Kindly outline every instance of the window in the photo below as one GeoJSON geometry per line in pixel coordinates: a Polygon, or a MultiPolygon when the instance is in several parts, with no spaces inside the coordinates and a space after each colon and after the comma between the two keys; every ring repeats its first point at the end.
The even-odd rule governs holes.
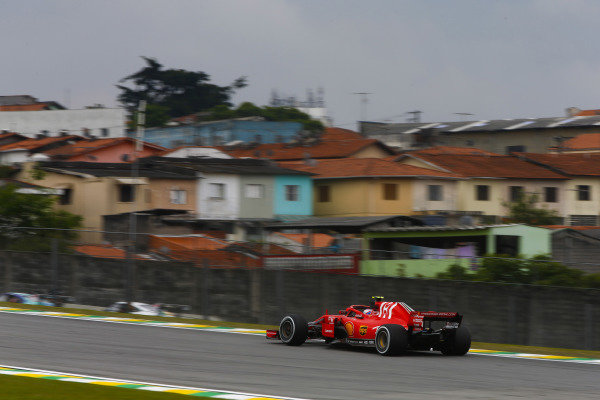
{"type": "Polygon", "coordinates": [[[476,200],[481,201],[489,201],[489,185],[476,185],[476,200]]]}
{"type": "Polygon", "coordinates": [[[428,185],[428,200],[431,201],[439,201],[443,200],[443,196],[442,187],[441,185],[428,185]]]}
{"type": "Polygon", "coordinates": [[[515,145],[513,146],[507,146],[506,149],[506,154],[510,154],[514,152],[526,152],[526,146],[520,145],[515,145]]]}
{"type": "Polygon", "coordinates": [[[62,193],[59,199],[59,204],[63,205],[67,205],[72,204],[72,188],[64,188],[66,189],[62,189],[62,193]]]}
{"type": "Polygon", "coordinates": [[[171,190],[170,191],[170,203],[173,204],[186,204],[187,202],[187,193],[185,190],[173,189],[171,190]]]}
{"type": "Polygon", "coordinates": [[[209,188],[209,197],[212,199],[224,199],[225,197],[225,184],[221,183],[210,183],[209,188]]]}
{"type": "Polygon", "coordinates": [[[570,225],[573,226],[597,226],[597,219],[598,219],[596,215],[570,215],[570,225]]]}
{"type": "Polygon", "coordinates": [[[544,187],[544,201],[547,202],[558,202],[557,189],[556,187],[544,187]]]}
{"type": "Polygon", "coordinates": [[[246,184],[245,187],[245,197],[248,198],[254,198],[256,199],[263,198],[265,190],[264,185],[260,184],[246,184]]]}
{"type": "Polygon", "coordinates": [[[577,185],[577,200],[582,201],[590,201],[591,199],[591,190],[589,185],[577,185]]]}
{"type": "Polygon", "coordinates": [[[109,128],[102,128],[100,129],[101,133],[101,136],[104,137],[108,137],[110,133],[110,132],[109,128]]]}
{"type": "Polygon", "coordinates": [[[299,199],[299,186],[297,185],[285,185],[285,197],[286,201],[298,201],[299,199]]]}
{"type": "Polygon", "coordinates": [[[509,189],[509,201],[514,202],[518,201],[524,194],[524,190],[522,186],[510,186],[509,189]]]}
{"type": "Polygon", "coordinates": [[[324,185],[322,186],[318,186],[318,202],[329,202],[330,200],[330,186],[324,185]]]}
{"type": "Polygon", "coordinates": [[[386,200],[397,200],[398,196],[397,195],[397,184],[393,184],[385,183],[387,184],[383,184],[383,199],[386,200]]]}
{"type": "Polygon", "coordinates": [[[135,187],[134,185],[122,184],[124,185],[119,185],[119,202],[133,202],[135,198],[135,187]]]}

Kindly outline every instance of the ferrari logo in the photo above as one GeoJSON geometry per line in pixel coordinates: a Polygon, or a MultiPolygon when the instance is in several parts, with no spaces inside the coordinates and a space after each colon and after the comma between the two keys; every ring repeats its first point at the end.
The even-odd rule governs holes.
{"type": "Polygon", "coordinates": [[[348,322],[345,324],[345,328],[347,333],[349,337],[352,337],[354,334],[354,324],[353,326],[352,322],[348,322]]]}
{"type": "Polygon", "coordinates": [[[360,326],[359,331],[360,335],[363,336],[367,334],[368,328],[367,326],[360,326]]]}

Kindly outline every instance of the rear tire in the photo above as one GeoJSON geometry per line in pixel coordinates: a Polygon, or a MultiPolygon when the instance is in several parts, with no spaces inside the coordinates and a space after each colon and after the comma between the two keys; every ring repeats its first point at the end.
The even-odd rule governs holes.
{"type": "Polygon", "coordinates": [[[442,354],[449,356],[460,356],[464,355],[469,351],[471,344],[471,336],[469,330],[465,326],[461,325],[457,330],[456,328],[455,334],[447,339],[447,340],[441,348],[442,354]]]}
{"type": "Polygon", "coordinates": [[[280,323],[279,334],[281,341],[287,345],[294,346],[298,346],[302,344],[306,341],[308,334],[308,324],[305,318],[299,315],[292,314],[284,317],[280,323]]]}
{"type": "Polygon", "coordinates": [[[379,327],[375,337],[375,345],[378,353],[385,356],[390,356],[397,355],[406,351],[408,347],[408,333],[404,327],[400,325],[388,324],[379,327]]]}

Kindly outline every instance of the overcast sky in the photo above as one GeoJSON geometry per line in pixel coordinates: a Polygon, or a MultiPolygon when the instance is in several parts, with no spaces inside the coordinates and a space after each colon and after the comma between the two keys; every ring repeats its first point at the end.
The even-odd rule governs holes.
{"type": "Polygon", "coordinates": [[[26,0],[1,2],[0,31],[2,39],[1,86],[0,95],[29,94],[43,100],[54,100],[74,109],[97,103],[116,107],[117,81],[144,66],[139,56],[154,57],[166,67],[208,72],[216,84],[224,85],[245,74],[250,84],[235,95],[234,102],[251,101],[261,105],[267,104],[272,90],[304,99],[307,88],[324,87],[326,103],[335,125],[353,129],[362,112],[356,92],[370,92],[366,116],[369,120],[405,122],[407,111],[422,110],[422,121],[456,121],[457,111],[475,114],[468,119],[496,119],[524,117],[563,116],[565,107],[600,108],[600,40],[600,0],[477,0],[360,1],[342,0],[218,0],[214,1],[196,0],[101,0],[26,0]]]}

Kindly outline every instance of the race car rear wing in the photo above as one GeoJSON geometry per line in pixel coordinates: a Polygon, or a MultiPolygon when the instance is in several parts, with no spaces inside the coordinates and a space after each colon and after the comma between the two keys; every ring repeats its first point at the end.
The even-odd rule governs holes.
{"type": "Polygon", "coordinates": [[[440,321],[457,322],[460,324],[462,321],[462,315],[455,312],[436,312],[429,311],[425,312],[419,312],[415,314],[423,316],[423,321],[440,321]]]}

